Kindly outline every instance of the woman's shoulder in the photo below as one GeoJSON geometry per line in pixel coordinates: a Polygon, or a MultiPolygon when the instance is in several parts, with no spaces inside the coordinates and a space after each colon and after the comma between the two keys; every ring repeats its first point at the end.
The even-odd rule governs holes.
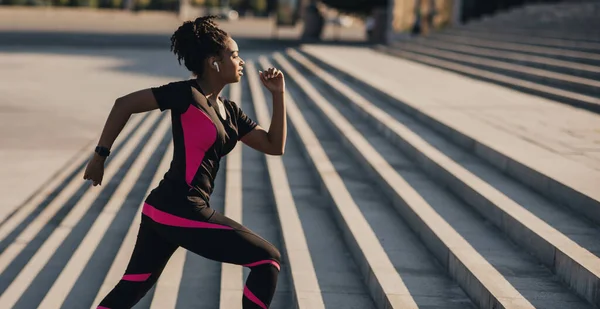
{"type": "Polygon", "coordinates": [[[180,87],[184,86],[188,87],[192,84],[191,83],[189,79],[187,80],[181,80],[171,81],[163,85],[165,86],[180,87]]]}
{"type": "Polygon", "coordinates": [[[188,107],[190,102],[189,98],[191,93],[190,89],[189,82],[185,80],[179,80],[170,82],[157,87],[153,87],[152,91],[161,110],[162,111],[169,109],[173,110],[177,112],[182,113],[186,111],[188,107]]]}
{"type": "Polygon", "coordinates": [[[235,111],[238,107],[238,105],[233,101],[228,98],[223,96],[219,96],[220,99],[223,104],[224,104],[225,108],[231,111],[235,111]]]}
{"type": "Polygon", "coordinates": [[[152,88],[153,90],[172,91],[180,91],[185,88],[190,86],[190,84],[189,80],[178,80],[176,81],[172,81],[154,86],[152,88]]]}

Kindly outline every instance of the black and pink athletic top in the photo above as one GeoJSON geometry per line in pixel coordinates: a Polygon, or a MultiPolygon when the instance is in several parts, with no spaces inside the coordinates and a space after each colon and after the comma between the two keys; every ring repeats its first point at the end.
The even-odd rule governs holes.
{"type": "Polygon", "coordinates": [[[181,201],[188,204],[207,204],[213,190],[215,178],[219,169],[220,159],[231,151],[242,137],[254,129],[258,125],[242,111],[235,102],[220,98],[224,105],[226,112],[226,118],[222,117],[218,110],[218,106],[210,106],[194,79],[174,82],[159,87],[151,88],[161,111],[171,110],[174,156],[169,169],[157,188],[152,191],[147,199],[150,204],[165,211],[174,210],[172,205],[181,201]]]}

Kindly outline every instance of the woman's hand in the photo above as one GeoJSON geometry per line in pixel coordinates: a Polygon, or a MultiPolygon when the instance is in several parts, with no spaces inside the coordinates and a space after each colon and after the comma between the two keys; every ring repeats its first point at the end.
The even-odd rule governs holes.
{"type": "Polygon", "coordinates": [[[275,68],[269,68],[266,72],[259,71],[260,78],[264,86],[272,93],[283,93],[285,90],[285,84],[284,77],[283,73],[279,70],[275,68]]]}
{"type": "Polygon", "coordinates": [[[91,180],[94,186],[101,185],[104,173],[104,166],[105,158],[95,154],[91,160],[89,161],[84,174],[84,180],[91,180]]]}

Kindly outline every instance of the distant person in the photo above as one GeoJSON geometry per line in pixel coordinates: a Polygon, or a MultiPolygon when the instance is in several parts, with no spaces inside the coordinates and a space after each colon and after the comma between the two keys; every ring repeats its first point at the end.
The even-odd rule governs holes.
{"type": "Polygon", "coordinates": [[[284,99],[285,85],[283,73],[274,67],[258,73],[263,85],[271,92],[273,99],[272,121],[268,132],[244,113],[237,103],[220,96],[221,91],[227,84],[240,82],[245,62],[240,58],[237,43],[213,22],[214,16],[207,16],[183,23],[171,37],[171,49],[196,78],[176,81],[161,86],[140,90],[117,99],[108,117],[93,158],[89,161],[83,178],[92,181],[94,186],[101,185],[105,160],[113,143],[132,114],[146,112],[158,109],[171,111],[174,156],[169,169],[157,187],[153,189],[145,201],[136,243],[124,276],[101,302],[98,309],[120,309],[133,307],[157,281],[172,254],[179,246],[211,260],[245,266],[251,269],[242,296],[243,309],[263,309],[269,307],[276,288],[281,262],[281,255],[277,248],[247,228],[211,208],[209,202],[221,158],[229,153],[240,141],[261,152],[272,155],[283,155],[286,139],[286,125],[284,99]]]}
{"type": "Polygon", "coordinates": [[[417,35],[421,34],[422,30],[422,24],[421,26],[422,20],[421,6],[421,2],[422,1],[418,0],[415,3],[415,13],[414,11],[415,16],[415,20],[413,25],[411,29],[411,34],[413,35],[417,35]]]}
{"type": "Polygon", "coordinates": [[[319,40],[322,34],[324,27],[325,23],[325,19],[322,11],[319,6],[315,3],[311,3],[306,6],[304,13],[304,28],[302,38],[304,40],[312,41],[319,40]]]}
{"type": "Polygon", "coordinates": [[[374,38],[375,18],[373,16],[369,16],[366,18],[365,27],[366,31],[368,40],[371,41],[375,40],[374,39],[374,38]]]}
{"type": "Polygon", "coordinates": [[[435,16],[437,15],[437,11],[435,3],[435,0],[430,0],[429,2],[428,11],[426,16],[427,30],[428,33],[432,31],[435,27],[434,22],[435,24],[435,16]]]}

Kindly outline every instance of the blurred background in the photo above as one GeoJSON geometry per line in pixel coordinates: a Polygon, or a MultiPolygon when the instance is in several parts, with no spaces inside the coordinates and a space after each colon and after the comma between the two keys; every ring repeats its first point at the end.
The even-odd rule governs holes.
{"type": "MultiPolygon", "coordinates": [[[[81,18],[89,18],[92,11],[110,12],[117,15],[121,12],[130,12],[132,16],[151,15],[173,15],[183,20],[202,15],[217,15],[224,22],[242,21],[247,19],[266,20],[280,28],[301,26],[302,30],[298,38],[309,40],[323,39],[323,29],[329,26],[341,28],[355,28],[362,27],[369,40],[383,42],[389,31],[421,33],[484,18],[525,5],[564,2],[589,2],[578,0],[491,0],[487,1],[467,0],[334,0],[174,0],[1,0],[0,4],[5,12],[2,19],[3,27],[12,27],[16,29],[34,27],[27,19],[25,11],[31,12],[29,18],[36,19],[41,18],[33,12],[45,9],[45,15],[50,10],[61,12],[77,11],[81,18]]],[[[56,25],[38,25],[48,30],[54,27],[78,29],[74,24],[68,28],[69,23],[75,23],[75,20],[60,20],[53,20],[56,25]]],[[[77,20],[77,15],[69,17],[77,20]]],[[[274,34],[268,30],[266,34],[274,34]]]]}

